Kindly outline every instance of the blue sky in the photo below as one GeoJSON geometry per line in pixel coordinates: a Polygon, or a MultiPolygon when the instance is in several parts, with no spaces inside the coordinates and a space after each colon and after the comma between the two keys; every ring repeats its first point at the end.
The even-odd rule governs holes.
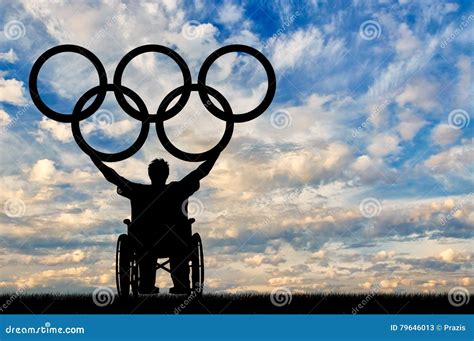
{"type": "MultiPolygon", "coordinates": [[[[233,43],[247,44],[263,52],[275,68],[278,88],[273,103],[260,118],[236,125],[232,140],[193,200],[194,228],[203,236],[209,272],[207,287],[215,291],[263,291],[282,285],[296,291],[362,291],[378,286],[387,291],[444,291],[458,285],[473,289],[472,262],[473,237],[472,134],[473,92],[471,64],[474,15],[470,1],[444,1],[304,2],[297,1],[211,2],[201,1],[158,3],[118,1],[97,2],[17,1],[0,3],[0,110],[2,161],[0,169],[3,209],[0,221],[2,240],[0,289],[7,291],[25,285],[32,291],[84,291],[100,285],[114,286],[113,269],[115,239],[124,230],[120,221],[128,215],[128,203],[117,195],[73,141],[69,125],[48,120],[32,104],[28,89],[28,74],[35,59],[49,48],[61,44],[78,44],[94,52],[104,64],[110,83],[116,65],[126,52],[142,44],[159,44],[171,47],[187,61],[195,82],[201,64],[214,49],[233,43]]],[[[267,91],[264,71],[251,56],[231,54],[219,59],[209,72],[208,82],[228,99],[235,113],[253,109],[267,91]]],[[[79,97],[98,82],[96,73],[88,61],[72,53],[52,58],[40,73],[40,92],[47,105],[68,114],[79,97]]],[[[177,66],[165,58],[147,54],[127,66],[122,83],[142,96],[150,113],[155,112],[164,95],[183,83],[177,66]]],[[[117,151],[132,143],[141,125],[123,113],[109,93],[100,111],[80,124],[86,139],[100,150],[117,151]]],[[[205,112],[197,96],[192,96],[185,110],[166,124],[171,140],[186,151],[203,151],[219,140],[224,124],[205,112]]],[[[169,159],[173,181],[198,165],[174,159],[159,145],[153,125],[146,143],[131,159],[109,165],[130,179],[146,183],[146,166],[154,157],[169,159]]],[[[158,277],[158,286],[168,286],[169,282],[165,275],[158,277]]]]}

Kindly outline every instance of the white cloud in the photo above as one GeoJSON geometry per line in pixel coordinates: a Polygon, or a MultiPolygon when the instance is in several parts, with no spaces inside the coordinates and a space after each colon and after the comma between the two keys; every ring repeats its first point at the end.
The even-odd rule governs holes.
{"type": "Polygon", "coordinates": [[[219,8],[218,13],[218,21],[225,24],[232,24],[236,23],[240,20],[242,19],[243,14],[244,10],[243,7],[233,3],[230,1],[225,1],[225,3],[219,8]]]}
{"type": "Polygon", "coordinates": [[[438,258],[444,261],[449,263],[454,262],[461,262],[470,261],[471,258],[470,255],[462,254],[464,253],[454,251],[452,248],[448,248],[439,253],[438,258]]]}
{"type": "Polygon", "coordinates": [[[344,170],[351,157],[350,150],[344,143],[334,142],[319,150],[298,150],[278,153],[275,157],[268,161],[248,160],[243,160],[238,157],[222,155],[222,157],[216,165],[211,177],[206,181],[211,186],[220,190],[215,195],[242,199],[246,200],[267,192],[269,188],[273,188],[278,178],[280,184],[292,185],[310,183],[314,181],[323,182],[335,177],[344,170]]]}
{"type": "Polygon", "coordinates": [[[365,171],[372,165],[373,161],[370,156],[366,155],[361,155],[363,156],[359,156],[351,166],[351,168],[355,170],[357,172],[361,172],[365,171]]]}
{"type": "Polygon", "coordinates": [[[391,154],[397,154],[400,150],[399,143],[399,139],[396,135],[388,133],[382,133],[373,137],[367,149],[371,155],[380,157],[385,156],[391,154]]]}
{"type": "Polygon", "coordinates": [[[311,258],[314,259],[324,259],[326,255],[326,252],[324,250],[320,250],[315,252],[314,251],[311,255],[311,258]]]}
{"type": "Polygon", "coordinates": [[[81,267],[74,267],[55,270],[46,270],[30,274],[23,278],[17,280],[15,283],[16,286],[26,286],[31,288],[38,287],[46,287],[50,285],[54,284],[54,282],[59,282],[64,281],[65,278],[70,279],[79,280],[89,268],[83,266],[81,267]]]}
{"type": "Polygon", "coordinates": [[[380,180],[386,181],[392,179],[397,174],[397,170],[388,168],[384,161],[381,157],[376,156],[372,157],[368,155],[361,155],[351,164],[350,168],[353,179],[359,179],[363,182],[361,183],[370,184],[382,181],[380,180]]]}
{"type": "Polygon", "coordinates": [[[439,104],[436,98],[438,87],[435,82],[429,82],[426,80],[422,80],[420,79],[408,84],[400,94],[396,96],[396,102],[401,106],[408,104],[412,104],[419,107],[424,110],[429,111],[438,108],[439,104]]]}
{"type": "Polygon", "coordinates": [[[3,60],[4,60],[10,63],[13,63],[18,60],[18,58],[12,48],[10,48],[8,52],[0,52],[0,61],[3,60]]]}
{"type": "Polygon", "coordinates": [[[54,265],[68,263],[80,263],[86,258],[86,254],[84,251],[80,250],[74,250],[74,251],[56,256],[54,255],[44,257],[40,259],[40,263],[43,264],[50,265],[54,265]]]}
{"type": "Polygon", "coordinates": [[[24,82],[18,80],[14,78],[10,79],[5,79],[4,74],[0,73],[1,78],[0,79],[0,102],[4,102],[9,103],[15,105],[24,105],[28,102],[25,96],[24,82]]]}
{"type": "Polygon", "coordinates": [[[400,122],[398,126],[398,131],[400,135],[403,140],[411,140],[414,138],[421,128],[423,128],[428,122],[416,115],[411,112],[411,110],[404,110],[399,114],[399,118],[400,122]]]}
{"type": "MultiPolygon", "coordinates": [[[[430,61],[438,46],[438,37],[427,36],[425,40],[420,42],[419,48],[405,55],[397,55],[394,61],[389,64],[376,78],[373,85],[369,89],[367,93],[368,97],[391,97],[402,91],[405,93],[399,98],[399,102],[403,104],[416,101],[419,93],[422,97],[421,104],[428,110],[432,109],[436,91],[434,84],[426,82],[430,87],[425,89],[416,84],[403,90],[406,83],[411,81],[413,76],[419,72],[430,61]],[[424,90],[430,90],[434,93],[423,94],[424,90]]],[[[385,17],[391,24],[385,23],[393,26],[392,30],[398,30],[399,24],[390,18],[385,17]]],[[[404,44],[399,45],[403,51],[404,44]]]]}
{"type": "MultiPolygon", "coordinates": [[[[107,137],[120,138],[124,136],[135,129],[137,125],[137,123],[127,119],[113,122],[113,117],[108,116],[104,118],[110,120],[101,124],[100,119],[96,122],[86,122],[81,125],[81,131],[84,137],[94,132],[97,132],[107,137]]],[[[72,142],[73,138],[70,124],[63,123],[55,121],[43,116],[41,120],[38,124],[39,130],[37,134],[38,141],[44,141],[44,133],[48,134],[54,139],[64,143],[72,142]]]]}
{"type": "Polygon", "coordinates": [[[407,24],[403,23],[399,26],[398,34],[399,32],[399,38],[397,41],[395,46],[398,53],[405,56],[410,55],[415,51],[420,48],[420,43],[417,38],[409,28],[407,24]]]}
{"type": "Polygon", "coordinates": [[[71,172],[66,172],[57,168],[54,161],[47,159],[40,159],[34,164],[29,171],[29,180],[44,185],[67,183],[73,184],[78,187],[84,187],[85,184],[97,181],[95,174],[79,169],[75,169],[71,172]]]}
{"type": "Polygon", "coordinates": [[[270,286],[282,286],[294,284],[303,284],[304,282],[304,278],[302,277],[278,277],[274,278],[270,278],[268,282],[270,286]]]}
{"type": "Polygon", "coordinates": [[[454,258],[454,251],[450,248],[449,248],[440,253],[439,256],[441,259],[447,262],[452,262],[454,258]]]}
{"type": "Polygon", "coordinates": [[[442,145],[446,145],[454,143],[458,138],[460,135],[460,130],[454,128],[448,124],[443,124],[443,123],[438,125],[432,130],[431,137],[432,141],[436,144],[442,145]]]}
{"type": "Polygon", "coordinates": [[[431,279],[421,285],[422,288],[429,289],[433,289],[437,287],[438,286],[443,286],[447,284],[447,281],[445,280],[437,280],[431,279]]]}
{"type": "Polygon", "coordinates": [[[277,160],[273,163],[273,170],[276,175],[281,175],[300,180],[301,181],[306,182],[323,177],[337,169],[346,162],[349,155],[349,148],[345,145],[341,143],[334,143],[329,145],[326,149],[320,152],[302,151],[288,153],[280,155],[277,160]]]}
{"type": "Polygon", "coordinates": [[[323,51],[324,40],[320,31],[316,27],[311,27],[307,30],[300,29],[289,35],[283,35],[276,40],[273,46],[274,47],[273,52],[272,59],[274,67],[277,69],[293,68],[299,64],[306,62],[315,57],[323,51]]]}
{"type": "Polygon", "coordinates": [[[177,4],[179,3],[175,0],[163,0],[163,3],[165,7],[168,11],[173,11],[177,9],[177,4]]]}
{"type": "MultiPolygon", "coordinates": [[[[472,141],[466,141],[465,145],[454,146],[447,150],[439,152],[438,154],[431,155],[428,159],[424,161],[423,165],[433,171],[438,172],[448,173],[453,172],[458,175],[462,175],[464,171],[467,171],[467,166],[471,163],[474,158],[474,149],[472,146],[472,141]]],[[[473,175],[468,174],[467,172],[466,177],[468,178],[473,175]]]]}
{"type": "Polygon", "coordinates": [[[381,283],[380,284],[381,288],[388,289],[393,289],[398,287],[399,282],[396,280],[383,280],[379,282],[381,283]]]}
{"type": "MultiPolygon", "coordinates": [[[[49,133],[54,139],[63,142],[69,142],[73,140],[73,138],[70,125],[52,120],[43,116],[41,120],[38,124],[40,129],[44,131],[49,133]]],[[[40,137],[41,139],[41,134],[40,137]]]]}
{"type": "Polygon", "coordinates": [[[0,126],[7,126],[12,120],[8,113],[5,110],[1,109],[0,110],[0,126]]]}
{"type": "Polygon", "coordinates": [[[279,256],[275,256],[269,257],[262,255],[253,255],[255,256],[244,258],[244,263],[252,267],[257,267],[266,264],[277,266],[282,263],[286,262],[286,261],[283,257],[279,256]]]}
{"type": "Polygon", "coordinates": [[[98,127],[106,136],[113,137],[122,137],[126,134],[133,130],[136,126],[137,125],[130,120],[121,120],[119,121],[114,122],[111,124],[107,124],[104,126],[99,125],[98,127]]]}
{"type": "Polygon", "coordinates": [[[395,256],[395,252],[393,251],[388,251],[382,250],[377,253],[374,258],[375,261],[383,261],[394,257],[395,256]]]}
{"type": "Polygon", "coordinates": [[[46,159],[42,159],[37,161],[33,166],[30,172],[30,180],[40,182],[48,182],[54,179],[54,175],[56,174],[56,169],[54,161],[46,159]]]}
{"type": "Polygon", "coordinates": [[[366,282],[358,284],[359,287],[365,290],[367,290],[371,288],[372,284],[369,282],[366,282]]]}
{"type": "Polygon", "coordinates": [[[472,102],[472,98],[474,91],[474,87],[472,81],[471,82],[472,75],[471,58],[461,54],[456,65],[458,69],[459,77],[456,94],[457,96],[457,101],[458,105],[462,106],[469,102],[470,98],[472,102]]]}

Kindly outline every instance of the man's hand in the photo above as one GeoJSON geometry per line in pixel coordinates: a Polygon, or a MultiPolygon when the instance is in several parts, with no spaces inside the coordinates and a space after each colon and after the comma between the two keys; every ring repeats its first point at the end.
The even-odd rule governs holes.
{"type": "Polygon", "coordinates": [[[122,177],[114,170],[103,163],[97,156],[93,155],[90,156],[90,157],[92,161],[104,176],[106,180],[116,185],[117,186],[123,186],[127,184],[128,180],[122,177]]]}
{"type": "Polygon", "coordinates": [[[199,170],[204,174],[206,174],[203,176],[207,176],[210,172],[214,166],[220,154],[217,154],[215,157],[205,161],[205,162],[198,167],[199,170]]]}
{"type": "Polygon", "coordinates": [[[220,154],[216,154],[216,156],[203,162],[200,166],[185,177],[185,179],[191,180],[189,179],[191,179],[195,181],[199,181],[209,174],[218,158],[220,154]]]}

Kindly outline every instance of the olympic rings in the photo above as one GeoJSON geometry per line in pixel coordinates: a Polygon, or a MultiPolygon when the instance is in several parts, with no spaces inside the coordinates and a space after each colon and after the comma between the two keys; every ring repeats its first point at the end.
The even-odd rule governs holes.
{"type": "Polygon", "coordinates": [[[112,84],[108,83],[104,66],[92,52],[80,46],[74,45],[59,45],[44,52],[33,65],[29,79],[29,88],[32,99],[37,108],[46,116],[59,122],[70,123],[75,141],[86,154],[96,157],[103,161],[114,162],[123,160],[135,154],[144,144],[148,135],[150,122],[156,123],[155,127],[159,140],[168,152],[181,160],[194,162],[203,161],[215,156],[223,150],[230,141],[233,133],[234,123],[246,122],[259,116],[268,108],[274,97],[276,89],[276,79],[274,70],[267,58],[260,52],[246,45],[231,45],[220,48],[207,57],[198,74],[198,82],[193,84],[188,66],[179,54],[165,46],[151,44],[138,47],[126,54],[119,62],[115,71],[112,84]],[[68,52],[77,53],[89,59],[96,69],[99,76],[99,84],[86,92],[76,103],[71,115],[57,112],[48,107],[40,97],[37,84],[40,69],[48,59],[61,52],[68,52]],[[262,101],[257,107],[245,113],[234,115],[231,106],[223,95],[215,89],[205,84],[207,75],[212,64],[221,56],[231,52],[240,52],[249,54],[256,58],[262,65],[267,73],[268,87],[267,92],[262,101]],[[146,52],[154,52],[163,54],[171,58],[179,67],[183,77],[183,84],[167,94],[160,104],[156,115],[150,115],[145,104],[139,95],[122,84],[123,73],[129,62],[134,58],[146,52]],[[206,109],[216,117],[226,122],[225,132],[218,144],[203,153],[191,153],[183,151],[174,146],[167,136],[164,127],[164,122],[178,114],[184,107],[188,101],[192,91],[197,91],[206,109]],[[103,103],[106,95],[111,90],[114,94],[116,99],[121,108],[129,115],[142,123],[139,135],[133,144],[125,150],[115,153],[107,153],[98,151],[91,147],[84,139],[80,130],[80,121],[86,119],[95,113],[103,103]],[[220,103],[222,110],[215,106],[210,99],[209,95],[213,97],[220,103]],[[172,107],[168,109],[169,105],[177,96],[181,96],[172,107]],[[137,109],[130,105],[126,96],[136,103],[137,109]],[[92,102],[87,108],[83,109],[87,102],[95,96],[92,102]]]}

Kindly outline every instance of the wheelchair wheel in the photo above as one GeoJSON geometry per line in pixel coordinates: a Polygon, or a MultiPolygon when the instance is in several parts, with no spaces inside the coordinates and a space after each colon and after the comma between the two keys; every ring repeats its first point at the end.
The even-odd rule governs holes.
{"type": "Polygon", "coordinates": [[[127,234],[123,234],[118,237],[116,252],[116,281],[117,291],[120,298],[128,298],[130,290],[131,270],[132,255],[129,238],[127,234]]]}
{"type": "Polygon", "coordinates": [[[192,235],[191,243],[192,247],[191,259],[190,257],[191,276],[192,290],[199,295],[202,295],[204,284],[204,265],[203,248],[201,239],[199,234],[197,233],[192,235]]]}

